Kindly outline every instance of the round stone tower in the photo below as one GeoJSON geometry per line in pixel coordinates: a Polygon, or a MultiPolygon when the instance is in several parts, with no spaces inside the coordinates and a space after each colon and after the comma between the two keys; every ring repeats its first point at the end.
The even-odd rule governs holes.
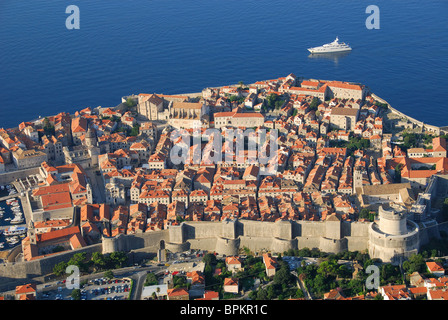
{"type": "Polygon", "coordinates": [[[380,230],[387,234],[396,235],[406,234],[408,230],[407,229],[407,220],[404,211],[397,207],[391,207],[387,209],[383,208],[383,206],[379,206],[379,224],[378,226],[380,230]]]}
{"type": "Polygon", "coordinates": [[[380,206],[379,211],[379,220],[372,223],[369,229],[369,254],[371,258],[376,258],[380,259],[384,262],[390,262],[396,264],[407,258],[411,255],[417,253],[420,245],[419,232],[419,228],[417,224],[406,217],[406,212],[397,206],[392,205],[387,208],[380,206]]]}

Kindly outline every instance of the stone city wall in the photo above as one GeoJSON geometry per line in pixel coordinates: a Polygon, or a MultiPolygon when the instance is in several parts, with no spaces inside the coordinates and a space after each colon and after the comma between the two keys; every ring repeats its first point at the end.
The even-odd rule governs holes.
{"type": "Polygon", "coordinates": [[[434,133],[438,135],[440,134],[444,134],[448,133],[448,130],[446,130],[446,127],[440,127],[432,125],[426,124],[423,122],[413,118],[392,107],[387,101],[383,99],[372,93],[371,92],[371,96],[376,100],[387,105],[390,111],[399,116],[406,119],[410,122],[414,124],[415,126],[420,127],[425,130],[434,133]]]}
{"type": "Polygon", "coordinates": [[[5,185],[9,184],[17,179],[24,179],[30,176],[31,175],[35,175],[39,173],[39,171],[40,167],[33,167],[35,168],[30,168],[28,169],[11,171],[0,174],[0,185],[5,185]]]}
{"type": "Polygon", "coordinates": [[[102,252],[102,244],[97,244],[95,245],[88,246],[81,249],[63,252],[39,259],[23,262],[8,263],[0,266],[0,281],[6,281],[16,279],[23,279],[27,278],[29,279],[52,273],[55,265],[61,262],[70,260],[74,254],[84,252],[88,255],[92,254],[94,252],[102,252]]]}
{"type": "Polygon", "coordinates": [[[288,221],[266,222],[247,220],[236,220],[232,221],[210,222],[185,222],[178,226],[171,226],[168,230],[132,235],[120,235],[114,238],[103,238],[103,253],[118,251],[128,251],[151,246],[156,250],[161,240],[165,241],[167,249],[174,252],[185,251],[189,249],[200,249],[212,251],[227,255],[236,254],[240,248],[246,247],[253,251],[266,250],[276,252],[282,252],[289,249],[312,248],[318,248],[324,251],[337,252],[344,250],[364,250],[368,248],[368,227],[371,223],[353,222],[338,222],[288,221]]]}

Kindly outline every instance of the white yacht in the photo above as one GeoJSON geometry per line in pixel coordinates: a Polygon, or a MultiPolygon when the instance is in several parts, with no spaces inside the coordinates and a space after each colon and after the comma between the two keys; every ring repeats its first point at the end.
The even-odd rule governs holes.
{"type": "Polygon", "coordinates": [[[339,42],[339,40],[337,36],[336,38],[333,42],[317,47],[309,48],[308,51],[314,54],[315,53],[329,53],[338,52],[351,51],[352,49],[349,45],[343,42],[339,42]]]}
{"type": "Polygon", "coordinates": [[[20,215],[16,215],[10,222],[12,224],[19,224],[23,222],[24,222],[24,218],[20,215]]]}

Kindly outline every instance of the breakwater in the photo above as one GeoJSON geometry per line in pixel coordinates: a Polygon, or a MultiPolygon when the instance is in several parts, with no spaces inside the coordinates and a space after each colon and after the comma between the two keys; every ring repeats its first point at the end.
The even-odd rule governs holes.
{"type": "Polygon", "coordinates": [[[432,133],[438,135],[444,134],[448,134],[448,126],[440,127],[432,125],[427,124],[421,121],[411,117],[398,110],[394,108],[385,100],[379,97],[375,94],[371,92],[371,96],[377,101],[381,103],[387,104],[389,110],[396,115],[410,122],[417,127],[421,128],[423,132],[424,131],[432,133]]]}

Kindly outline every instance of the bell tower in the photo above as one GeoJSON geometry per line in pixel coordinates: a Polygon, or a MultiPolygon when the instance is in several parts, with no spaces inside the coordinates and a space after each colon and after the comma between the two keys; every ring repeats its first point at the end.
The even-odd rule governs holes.
{"type": "Polygon", "coordinates": [[[28,234],[30,241],[31,244],[36,245],[37,245],[37,239],[36,232],[34,226],[34,222],[32,220],[29,222],[28,229],[28,234]]]}

